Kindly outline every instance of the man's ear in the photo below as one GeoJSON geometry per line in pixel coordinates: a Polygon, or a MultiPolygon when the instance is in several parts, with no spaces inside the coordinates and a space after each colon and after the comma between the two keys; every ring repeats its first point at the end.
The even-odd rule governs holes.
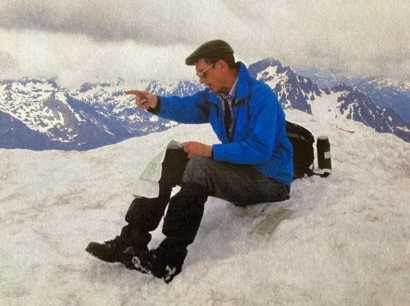
{"type": "Polygon", "coordinates": [[[220,67],[221,71],[225,72],[226,71],[227,71],[229,67],[228,68],[228,64],[223,60],[221,59],[217,61],[216,64],[218,64],[220,67]]]}

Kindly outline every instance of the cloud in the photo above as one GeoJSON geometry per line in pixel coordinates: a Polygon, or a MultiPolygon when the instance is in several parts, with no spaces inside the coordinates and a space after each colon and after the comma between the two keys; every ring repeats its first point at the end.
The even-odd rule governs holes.
{"type": "Polygon", "coordinates": [[[190,3],[180,0],[169,1],[157,0],[146,1],[136,0],[120,0],[116,1],[106,0],[69,1],[65,0],[53,1],[11,0],[0,5],[0,26],[9,29],[34,29],[44,31],[86,35],[98,41],[122,40],[131,39],[135,41],[159,45],[164,45],[176,43],[182,43],[192,41],[192,36],[201,36],[204,32],[209,30],[205,23],[216,21],[215,11],[219,6],[219,1],[212,0],[205,3],[196,1],[190,3]],[[206,9],[209,4],[210,8],[206,9]]]}
{"type": "Polygon", "coordinates": [[[107,1],[102,0],[101,5],[95,1],[74,1],[70,2],[66,1],[43,1],[18,0],[4,3],[1,6],[1,10],[0,26],[9,29],[26,29],[65,33],[84,34],[94,38],[102,40],[117,37],[117,39],[122,39],[132,36],[129,34],[138,29],[138,23],[133,28],[126,25],[121,26],[121,18],[114,18],[115,16],[120,17],[116,11],[115,6],[109,6],[107,1]]]}
{"type": "Polygon", "coordinates": [[[192,72],[183,66],[184,57],[205,40],[220,38],[227,40],[234,47],[238,58],[248,63],[269,56],[274,57],[291,66],[310,66],[339,68],[359,75],[381,75],[410,81],[410,31],[410,3],[406,0],[309,0],[261,0],[257,1],[243,0],[211,0],[207,1],[159,0],[142,1],[138,0],[80,0],[41,1],[23,0],[7,0],[0,3],[0,30],[2,43],[0,51],[9,53],[16,61],[22,74],[25,70],[69,75],[81,71],[82,75],[112,76],[116,73],[124,75],[130,74],[127,63],[134,62],[140,71],[146,73],[146,78],[164,76],[171,79],[188,76],[192,72]],[[63,56],[62,46],[70,52],[63,56]],[[26,50],[16,49],[16,45],[26,50]],[[47,62],[40,57],[46,56],[47,62]]]}
{"type": "Polygon", "coordinates": [[[57,77],[63,86],[76,87],[88,81],[105,80],[116,80],[120,77],[130,82],[136,82],[143,79],[158,79],[166,81],[173,81],[181,79],[192,79],[194,75],[192,68],[184,65],[184,58],[191,50],[184,45],[178,44],[159,46],[148,44],[137,43],[131,40],[121,41],[106,41],[97,43],[85,35],[47,33],[35,31],[8,31],[0,30],[0,37],[14,43],[8,46],[1,46],[6,50],[0,53],[0,60],[7,57],[7,61],[15,63],[7,72],[2,69],[2,78],[18,78],[23,76],[42,77],[57,77]],[[13,60],[12,53],[17,60],[13,60]]]}
{"type": "Polygon", "coordinates": [[[18,64],[15,58],[9,53],[0,51],[0,59],[2,74],[6,75],[10,74],[14,71],[18,69],[18,64]]]}

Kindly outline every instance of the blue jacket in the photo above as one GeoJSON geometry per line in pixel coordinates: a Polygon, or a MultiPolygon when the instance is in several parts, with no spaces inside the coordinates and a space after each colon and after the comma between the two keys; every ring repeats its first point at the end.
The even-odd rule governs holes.
{"type": "Polygon", "coordinates": [[[213,145],[213,159],[217,161],[230,162],[228,163],[253,165],[258,171],[266,176],[289,186],[292,182],[293,170],[292,146],[286,135],[285,124],[285,115],[275,94],[267,85],[251,76],[244,64],[241,63],[237,84],[236,100],[232,107],[232,112],[235,122],[232,141],[228,139],[225,128],[223,107],[219,97],[207,89],[190,96],[181,98],[176,96],[160,97],[160,108],[156,115],[182,123],[205,123],[209,122],[221,143],[213,145]]]}

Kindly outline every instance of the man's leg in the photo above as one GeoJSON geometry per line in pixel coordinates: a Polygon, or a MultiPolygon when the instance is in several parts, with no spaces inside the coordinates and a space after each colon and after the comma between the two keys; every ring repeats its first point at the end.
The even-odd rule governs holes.
{"type": "Polygon", "coordinates": [[[167,149],[164,160],[162,164],[161,175],[159,182],[159,195],[169,200],[173,187],[177,186],[181,186],[184,172],[186,168],[187,164],[189,160],[187,154],[181,149],[167,149]]]}
{"type": "Polygon", "coordinates": [[[237,165],[224,162],[216,162],[208,158],[194,158],[188,165],[184,173],[183,182],[193,182],[207,187],[209,191],[209,196],[220,198],[239,205],[248,205],[266,202],[275,202],[285,200],[289,198],[289,187],[279,182],[277,182],[265,176],[259,172],[254,167],[247,165],[237,165]]]}
{"type": "Polygon", "coordinates": [[[194,183],[183,183],[180,192],[171,198],[168,208],[164,223],[163,233],[168,237],[161,242],[158,248],[148,251],[137,251],[131,247],[126,250],[123,255],[123,262],[128,268],[137,270],[143,273],[150,273],[155,276],[162,279],[166,282],[170,282],[181,271],[183,263],[187,254],[187,246],[193,242],[200,224],[204,209],[204,204],[208,196],[208,192],[205,187],[194,183]]]}
{"type": "Polygon", "coordinates": [[[200,225],[204,209],[204,205],[208,196],[216,196],[242,205],[284,200],[289,198],[288,187],[265,177],[249,166],[241,166],[225,163],[215,162],[208,158],[197,157],[190,160],[185,170],[180,192],[171,198],[164,221],[163,232],[166,237],[157,249],[146,252],[133,252],[129,249],[125,256],[125,264],[142,272],[150,272],[155,276],[161,278],[168,282],[181,271],[184,260],[187,254],[187,246],[193,242],[200,225]]]}
{"type": "Polygon", "coordinates": [[[122,252],[131,245],[137,251],[146,250],[151,237],[149,232],[155,230],[161,220],[170,197],[173,188],[177,185],[181,185],[183,175],[188,159],[186,154],[183,150],[177,149],[168,149],[166,153],[162,166],[161,177],[159,181],[159,195],[155,198],[136,197],[130,205],[126,214],[125,219],[128,224],[122,228],[120,235],[111,240],[104,243],[91,242],[87,247],[86,251],[98,258],[104,261],[111,262],[122,262],[122,252]]]}

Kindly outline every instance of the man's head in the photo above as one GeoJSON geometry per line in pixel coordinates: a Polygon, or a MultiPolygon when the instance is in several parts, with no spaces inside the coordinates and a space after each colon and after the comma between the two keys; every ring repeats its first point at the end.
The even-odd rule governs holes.
{"type": "Polygon", "coordinates": [[[226,42],[222,40],[213,40],[204,43],[197,48],[192,54],[187,57],[185,61],[186,65],[195,65],[199,59],[204,59],[208,62],[212,63],[216,63],[220,59],[224,60],[232,69],[235,65],[234,52],[230,45],[226,42]]]}
{"type": "Polygon", "coordinates": [[[234,51],[228,43],[222,40],[213,40],[204,43],[200,46],[190,55],[186,58],[185,63],[188,65],[195,65],[200,82],[205,84],[214,92],[229,92],[236,78],[234,51]]]}

